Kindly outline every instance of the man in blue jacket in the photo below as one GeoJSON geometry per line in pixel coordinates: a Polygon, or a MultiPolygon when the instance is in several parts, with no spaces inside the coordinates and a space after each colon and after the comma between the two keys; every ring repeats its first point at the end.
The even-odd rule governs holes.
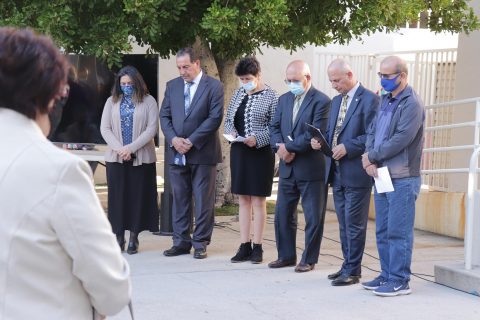
{"type": "MultiPolygon", "coordinates": [[[[372,184],[372,179],[362,168],[362,155],[365,151],[366,131],[376,114],[379,103],[379,97],[371,91],[363,87],[356,79],[350,66],[342,59],[337,59],[331,62],[327,70],[328,76],[333,88],[340,93],[333,98],[329,119],[326,140],[332,148],[333,156],[326,158],[326,183],[332,186],[333,195],[339,226],[341,245],[344,261],[340,270],[328,276],[334,286],[344,286],[358,283],[361,275],[361,265],[365,243],[369,208],[372,184]]],[[[313,149],[320,149],[322,145],[313,137],[311,143],[313,149]]]]}
{"type": "Polygon", "coordinates": [[[379,75],[382,87],[389,93],[382,97],[380,108],[368,134],[366,145],[366,152],[362,157],[363,166],[369,176],[376,177],[378,168],[387,167],[392,180],[394,191],[385,193],[378,193],[376,189],[374,195],[376,214],[376,236],[381,268],[381,274],[373,280],[362,284],[365,289],[372,290],[378,296],[393,296],[409,294],[411,290],[409,286],[411,261],[413,244],[413,232],[415,213],[415,202],[419,193],[421,181],[420,176],[420,166],[424,136],[424,122],[425,116],[423,104],[411,86],[407,84],[408,70],[406,62],[396,56],[388,56],[381,62],[379,75]]]}

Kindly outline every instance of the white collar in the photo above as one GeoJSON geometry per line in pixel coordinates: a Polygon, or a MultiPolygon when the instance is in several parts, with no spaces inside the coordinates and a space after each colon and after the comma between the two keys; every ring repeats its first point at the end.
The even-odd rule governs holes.
{"type": "MultiPolygon", "coordinates": [[[[198,85],[203,75],[203,70],[201,70],[198,75],[194,78],[192,82],[195,83],[192,85],[198,85]]],[[[186,83],[188,82],[184,81],[185,84],[188,84],[186,83]]]]}
{"type": "Polygon", "coordinates": [[[347,93],[349,99],[352,99],[354,96],[356,92],[360,85],[360,82],[357,81],[356,85],[347,93]]]}

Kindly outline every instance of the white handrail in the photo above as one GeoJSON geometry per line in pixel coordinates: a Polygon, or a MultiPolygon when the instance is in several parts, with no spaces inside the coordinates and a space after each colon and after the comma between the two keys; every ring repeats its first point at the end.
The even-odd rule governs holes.
{"type": "Polygon", "coordinates": [[[480,154],[480,97],[475,98],[459,100],[436,104],[424,107],[427,109],[434,109],[472,103],[476,103],[475,116],[475,121],[444,125],[425,128],[425,131],[437,131],[447,129],[452,129],[466,127],[474,127],[474,140],[473,144],[456,146],[427,148],[423,149],[423,153],[456,151],[473,149],[469,164],[469,168],[457,168],[443,169],[421,170],[422,174],[455,173],[468,173],[468,182],[465,225],[464,252],[465,258],[465,270],[471,270],[476,265],[480,265],[480,254],[475,255],[474,234],[475,230],[475,210],[480,204],[478,197],[478,175],[480,171],[478,167],[478,161],[480,154]]]}
{"type": "MultiPolygon", "coordinates": [[[[464,245],[465,265],[465,270],[472,270],[474,252],[473,243],[474,228],[475,206],[478,202],[477,196],[478,176],[477,169],[478,157],[480,152],[480,148],[476,148],[472,154],[470,161],[470,165],[468,179],[468,184],[467,199],[466,210],[465,233],[464,245]]],[[[477,102],[477,109],[479,105],[477,102]]]]}

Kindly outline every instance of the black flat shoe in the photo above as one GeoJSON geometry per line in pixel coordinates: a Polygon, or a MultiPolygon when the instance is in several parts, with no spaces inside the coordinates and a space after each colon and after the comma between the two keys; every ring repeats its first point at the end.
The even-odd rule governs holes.
{"type": "Polygon", "coordinates": [[[168,257],[177,256],[181,255],[188,254],[190,253],[190,249],[180,248],[181,247],[172,246],[171,248],[164,251],[163,254],[168,257]]]}
{"type": "Polygon", "coordinates": [[[334,280],[341,276],[342,274],[342,269],[340,269],[340,270],[334,273],[328,275],[327,278],[330,280],[334,280]]]}
{"type": "Polygon", "coordinates": [[[125,250],[125,243],[126,243],[124,239],[123,242],[119,242],[119,241],[117,242],[120,248],[121,252],[124,252],[125,250]]]}
{"type": "Polygon", "coordinates": [[[118,244],[122,253],[123,252],[125,251],[125,240],[123,235],[117,235],[116,238],[118,244]]]}
{"type": "Polygon", "coordinates": [[[204,259],[208,256],[207,255],[206,249],[202,249],[204,248],[200,249],[195,249],[194,252],[194,258],[197,259],[204,259]]]}
{"type": "Polygon", "coordinates": [[[332,286],[346,286],[355,284],[359,282],[360,276],[351,276],[343,275],[339,277],[338,277],[334,280],[331,283],[332,286]]]}
{"type": "Polygon", "coordinates": [[[128,245],[127,252],[129,254],[136,254],[138,251],[139,242],[138,239],[135,241],[130,241],[128,245]]]}

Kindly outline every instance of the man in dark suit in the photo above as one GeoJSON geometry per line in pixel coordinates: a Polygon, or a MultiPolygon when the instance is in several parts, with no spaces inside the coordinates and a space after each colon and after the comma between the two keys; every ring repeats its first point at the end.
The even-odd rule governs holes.
{"type": "MultiPolygon", "coordinates": [[[[364,88],[355,78],[350,66],[343,59],[335,59],[329,66],[327,70],[328,76],[333,88],[341,94],[333,97],[326,138],[332,148],[333,156],[326,159],[326,182],[332,186],[335,207],[338,218],[341,244],[344,261],[340,270],[328,276],[334,286],[343,286],[358,283],[361,275],[361,264],[365,242],[369,207],[372,184],[372,180],[363,169],[361,157],[365,150],[366,130],[375,116],[379,103],[379,97],[372,92],[364,88]]],[[[320,143],[312,138],[311,143],[313,149],[321,149],[320,143]]]]}
{"type": "Polygon", "coordinates": [[[192,246],[194,247],[194,258],[202,259],[207,257],[206,248],[210,241],[214,225],[215,186],[216,174],[216,164],[222,162],[221,148],[218,131],[223,115],[223,102],[224,94],[222,84],[217,80],[203,73],[200,66],[200,61],[191,47],[179,50],[175,59],[180,76],[168,82],[166,86],[165,96],[160,111],[160,119],[161,127],[167,142],[169,143],[167,157],[173,196],[173,208],[172,212],[173,230],[173,247],[163,252],[165,256],[177,256],[183,254],[189,254],[192,246]],[[190,237],[192,204],[192,192],[195,200],[195,228],[190,237]]]}
{"type": "Polygon", "coordinates": [[[297,220],[296,209],[301,195],[306,224],[305,231],[305,248],[300,262],[295,269],[296,272],[306,272],[312,270],[318,259],[323,231],[325,199],[325,185],[324,181],[325,169],[325,162],[323,154],[312,149],[310,145],[310,135],[307,130],[306,122],[325,131],[330,107],[330,99],[311,85],[311,75],[308,65],[303,61],[298,60],[290,63],[287,68],[285,81],[290,88],[290,92],[284,94],[279,98],[275,116],[270,129],[271,133],[271,145],[281,159],[279,171],[280,178],[275,213],[275,231],[278,254],[278,259],[268,264],[270,268],[278,268],[296,265],[297,260],[296,249],[296,236],[297,220]]]}

